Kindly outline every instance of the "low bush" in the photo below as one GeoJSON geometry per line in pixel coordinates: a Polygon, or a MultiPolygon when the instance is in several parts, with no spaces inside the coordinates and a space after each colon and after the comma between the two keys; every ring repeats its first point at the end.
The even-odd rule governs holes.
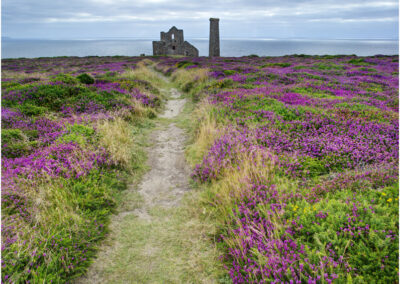
{"type": "Polygon", "coordinates": [[[83,73],[76,77],[81,83],[88,84],[93,84],[95,82],[94,78],[89,75],[85,73],[83,73]]]}
{"type": "Polygon", "coordinates": [[[293,64],[287,62],[283,62],[281,63],[268,63],[261,66],[260,67],[260,68],[271,67],[279,67],[284,68],[289,67],[293,64]]]}
{"type": "Polygon", "coordinates": [[[374,63],[365,61],[365,59],[363,58],[352,58],[354,59],[350,59],[347,63],[352,64],[357,66],[361,66],[366,65],[364,66],[371,65],[377,65],[374,63]]]}
{"type": "Polygon", "coordinates": [[[58,143],[69,143],[73,142],[83,146],[94,143],[94,138],[95,130],[91,127],[85,125],[77,124],[75,122],[75,124],[67,126],[66,129],[66,133],[57,139],[58,143]]]}
{"type": "Polygon", "coordinates": [[[186,61],[181,61],[177,63],[176,66],[178,68],[185,68],[189,66],[196,66],[200,64],[196,62],[186,61]]]}
{"type": "Polygon", "coordinates": [[[23,131],[19,129],[3,129],[1,135],[2,149],[2,153],[4,157],[11,158],[20,157],[29,153],[38,145],[38,141],[34,141],[38,138],[38,130],[25,130],[23,131]]]}
{"type": "Polygon", "coordinates": [[[73,85],[77,84],[81,81],[80,80],[68,74],[61,73],[55,76],[55,77],[50,80],[53,82],[61,82],[66,84],[73,85]]]}
{"type": "Polygon", "coordinates": [[[40,116],[46,113],[48,110],[47,108],[42,106],[38,106],[28,103],[20,105],[17,107],[24,115],[31,116],[40,116]]]}
{"type": "Polygon", "coordinates": [[[227,76],[233,75],[237,73],[237,71],[233,70],[223,70],[223,73],[227,76]]]}

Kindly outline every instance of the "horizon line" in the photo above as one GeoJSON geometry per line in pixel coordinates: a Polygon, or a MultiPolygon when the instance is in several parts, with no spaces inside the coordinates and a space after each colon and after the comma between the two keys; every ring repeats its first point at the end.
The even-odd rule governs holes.
{"type": "MultiPolygon", "coordinates": [[[[265,41],[272,40],[270,41],[277,40],[337,40],[351,40],[374,41],[399,41],[399,38],[323,38],[301,37],[281,37],[283,38],[273,37],[231,37],[221,37],[220,40],[267,40],[265,41]]],[[[56,38],[34,37],[18,37],[2,36],[1,39],[4,40],[55,40],[53,41],[62,40],[69,40],[73,41],[86,40],[88,41],[93,40],[137,40],[158,40],[157,38],[149,37],[90,37],[68,38],[56,38]]],[[[208,40],[208,37],[187,37],[188,40],[208,40]]]]}

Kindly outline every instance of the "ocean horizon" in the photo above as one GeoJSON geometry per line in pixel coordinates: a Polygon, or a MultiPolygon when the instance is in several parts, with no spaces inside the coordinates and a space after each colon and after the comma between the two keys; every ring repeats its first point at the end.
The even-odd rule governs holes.
{"type": "MultiPolygon", "coordinates": [[[[226,57],[235,57],[251,55],[266,56],[280,56],[296,54],[317,55],[355,55],[362,56],[385,55],[399,55],[399,41],[394,39],[302,39],[244,38],[225,38],[220,40],[221,50],[221,56],[226,57]]],[[[70,39],[66,40],[56,39],[17,39],[2,37],[1,54],[1,59],[14,58],[32,58],[43,57],[76,56],[80,57],[89,56],[140,56],[141,54],[152,55],[152,41],[158,39],[142,38],[117,38],[95,39],[70,39]]],[[[208,56],[208,38],[187,38],[189,42],[198,48],[200,56],[208,56]]]]}

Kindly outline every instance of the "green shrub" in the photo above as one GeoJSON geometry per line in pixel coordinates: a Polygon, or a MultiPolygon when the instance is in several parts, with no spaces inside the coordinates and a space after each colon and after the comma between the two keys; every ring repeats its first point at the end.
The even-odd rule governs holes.
{"type": "Polygon", "coordinates": [[[1,83],[1,87],[2,89],[6,89],[19,86],[21,85],[20,83],[13,81],[2,81],[1,83]]]}
{"type": "Polygon", "coordinates": [[[233,86],[234,85],[234,81],[231,79],[225,79],[221,81],[220,82],[220,88],[229,88],[233,86]]]}
{"type": "Polygon", "coordinates": [[[364,58],[354,58],[350,60],[349,59],[348,63],[351,64],[358,66],[371,65],[377,65],[374,63],[370,62],[366,62],[364,58]]]}
{"type": "Polygon", "coordinates": [[[43,114],[47,111],[47,109],[46,107],[42,107],[30,104],[24,104],[19,106],[18,107],[18,108],[21,112],[22,113],[28,116],[39,116],[43,114]]]}
{"type": "Polygon", "coordinates": [[[377,72],[377,69],[373,68],[362,67],[358,69],[361,71],[373,72],[377,72]]]}
{"type": "Polygon", "coordinates": [[[365,63],[365,59],[363,58],[353,58],[355,59],[350,59],[348,62],[348,63],[353,64],[365,63]]]}
{"type": "Polygon", "coordinates": [[[348,109],[352,111],[362,112],[369,111],[379,111],[379,109],[373,106],[371,106],[359,103],[352,103],[344,102],[342,103],[336,104],[336,107],[339,108],[343,108],[348,109]]]}
{"type": "Polygon", "coordinates": [[[223,73],[228,76],[233,75],[237,73],[237,71],[233,70],[224,70],[223,73]]]}
{"type": "Polygon", "coordinates": [[[258,87],[256,85],[248,84],[243,84],[239,86],[239,88],[248,89],[253,89],[258,87]]]}
{"type": "MultiPolygon", "coordinates": [[[[103,105],[107,110],[113,107],[117,104],[121,104],[128,105],[128,95],[114,92],[100,92],[92,91],[88,88],[83,86],[74,86],[62,84],[58,84],[54,85],[41,85],[33,87],[31,86],[20,89],[21,96],[26,98],[24,103],[31,106],[23,106],[22,109],[24,109],[29,113],[33,114],[43,112],[47,109],[53,111],[60,111],[62,107],[70,107],[74,108],[78,106],[80,107],[80,111],[85,111],[87,106],[94,102],[103,105]],[[31,107],[32,106],[43,107],[42,109],[31,107]]],[[[11,107],[18,107],[18,103],[11,98],[10,100],[3,99],[3,105],[11,107]]]]}
{"type": "Polygon", "coordinates": [[[294,67],[293,66],[293,70],[310,69],[313,67],[309,66],[299,65],[294,67]]]}
{"type": "Polygon", "coordinates": [[[62,82],[66,84],[74,85],[80,82],[79,81],[77,78],[76,78],[68,74],[61,73],[55,76],[55,77],[50,80],[53,82],[62,82]]]}
{"type": "Polygon", "coordinates": [[[257,77],[250,77],[250,76],[246,78],[245,82],[248,83],[256,82],[259,78],[257,77]]]}
{"type": "Polygon", "coordinates": [[[38,106],[46,107],[54,111],[59,111],[62,106],[68,105],[68,103],[75,103],[77,98],[82,97],[88,97],[89,90],[85,88],[79,87],[74,87],[66,85],[40,85],[35,91],[31,92],[31,97],[30,102],[38,106]]]}
{"type": "Polygon", "coordinates": [[[2,144],[4,144],[15,143],[15,142],[23,140],[27,138],[20,129],[3,129],[1,133],[1,140],[2,144]]]}
{"type": "Polygon", "coordinates": [[[74,142],[80,145],[84,145],[92,141],[90,141],[95,133],[95,130],[91,127],[75,123],[75,124],[71,125],[67,127],[67,133],[60,137],[57,141],[57,142],[61,143],[65,143],[74,142]]]}
{"type": "Polygon", "coordinates": [[[2,129],[1,136],[1,138],[2,144],[6,144],[13,143],[26,140],[30,140],[38,138],[38,131],[36,130],[23,130],[23,131],[19,129],[2,129]]]}
{"type": "Polygon", "coordinates": [[[27,130],[23,130],[23,133],[27,136],[29,140],[33,140],[38,138],[39,137],[39,133],[38,130],[26,129],[27,130]]]}
{"type": "MultiPolygon", "coordinates": [[[[298,109],[293,107],[289,107],[275,99],[266,97],[262,95],[254,95],[235,101],[232,105],[233,108],[242,111],[238,113],[240,116],[245,114],[241,112],[244,112],[249,116],[256,112],[262,110],[274,112],[277,115],[282,117],[282,119],[287,121],[299,119],[299,117],[305,112],[301,109],[298,109]]],[[[256,120],[260,120],[260,117],[256,116],[255,117],[256,120]]],[[[236,114],[232,113],[234,117],[236,114]]]]}
{"type": "Polygon", "coordinates": [[[37,141],[30,141],[30,138],[38,138],[38,132],[35,130],[22,131],[19,129],[3,129],[1,134],[2,150],[2,156],[9,158],[14,158],[29,154],[38,144],[37,141]]]}
{"type": "Polygon", "coordinates": [[[76,124],[76,123],[71,126],[67,128],[71,133],[75,133],[83,135],[87,137],[88,137],[92,136],[95,132],[93,128],[91,127],[80,124],[76,124]]]}
{"type": "MultiPolygon", "coordinates": [[[[272,111],[276,114],[282,117],[283,120],[289,121],[298,119],[302,112],[295,108],[292,108],[287,106],[283,103],[271,98],[263,98],[265,99],[261,99],[259,103],[263,105],[261,109],[268,111],[272,111]]],[[[258,108],[255,109],[258,110],[258,108]]]]}
{"type": "Polygon", "coordinates": [[[344,68],[344,66],[333,64],[335,63],[328,63],[318,62],[320,63],[316,63],[313,65],[313,69],[324,70],[343,70],[344,68]]]}
{"type": "Polygon", "coordinates": [[[24,141],[20,142],[15,142],[11,144],[7,144],[7,147],[2,147],[2,156],[9,158],[15,158],[28,155],[30,153],[37,147],[38,143],[37,141],[24,141]]]}
{"type": "Polygon", "coordinates": [[[329,173],[329,169],[325,166],[325,162],[318,159],[307,156],[303,156],[302,158],[301,156],[300,162],[302,165],[304,169],[306,177],[307,176],[312,177],[318,176],[329,173]]]}
{"type": "Polygon", "coordinates": [[[198,65],[200,64],[196,62],[187,61],[185,60],[183,61],[181,61],[176,64],[176,67],[179,68],[186,68],[187,66],[198,65]]]}
{"type": "Polygon", "coordinates": [[[279,67],[283,68],[290,67],[291,65],[291,63],[283,62],[281,63],[268,63],[261,66],[261,68],[270,67],[279,67]]]}
{"type": "Polygon", "coordinates": [[[83,73],[76,77],[81,83],[88,84],[93,84],[94,82],[94,78],[87,74],[88,73],[83,73]]]}
{"type": "MultiPolygon", "coordinates": [[[[321,258],[332,255],[330,249],[334,250],[336,258],[340,256],[352,267],[357,268],[357,272],[353,279],[357,283],[375,283],[377,279],[381,279],[380,283],[393,283],[397,281],[398,274],[394,267],[398,267],[398,235],[394,240],[388,236],[397,231],[399,223],[398,217],[398,208],[397,204],[398,194],[398,183],[379,190],[367,188],[359,188],[358,190],[343,188],[339,191],[331,193],[319,202],[311,204],[304,200],[298,200],[287,206],[285,216],[289,223],[293,220],[302,225],[302,229],[296,231],[293,237],[300,243],[304,244],[311,261],[318,264],[321,258]],[[348,232],[343,228],[351,228],[348,232]],[[368,230],[363,230],[367,226],[368,230]]],[[[337,273],[343,273],[343,267],[339,266],[333,270],[337,273]]],[[[338,279],[345,279],[347,274],[340,274],[338,279]]]]}
{"type": "Polygon", "coordinates": [[[332,100],[336,99],[340,99],[343,97],[336,96],[328,93],[324,93],[318,90],[316,90],[311,87],[300,87],[292,89],[293,92],[306,95],[310,97],[326,99],[330,99],[332,100]]]}
{"type": "Polygon", "coordinates": [[[70,133],[62,136],[56,141],[59,143],[68,143],[73,142],[78,144],[82,146],[84,146],[87,142],[87,141],[84,136],[80,135],[76,133],[70,133]]]}

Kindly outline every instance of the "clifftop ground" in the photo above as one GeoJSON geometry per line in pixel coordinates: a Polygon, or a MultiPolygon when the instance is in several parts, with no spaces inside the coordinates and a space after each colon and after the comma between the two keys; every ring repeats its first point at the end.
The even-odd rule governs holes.
{"type": "MultiPolygon", "coordinates": [[[[398,57],[312,56],[298,55],[281,57],[199,58],[159,57],[155,58],[123,57],[75,57],[2,60],[2,281],[7,282],[68,281],[84,274],[98,252],[96,249],[106,236],[113,236],[115,218],[109,218],[112,213],[130,212],[127,221],[139,224],[144,212],[156,218],[164,218],[163,214],[170,214],[168,222],[155,222],[153,229],[142,223],[134,232],[130,226],[120,227],[118,240],[105,239],[109,246],[126,239],[134,246],[118,256],[121,261],[104,268],[103,275],[115,280],[119,276],[135,283],[133,267],[140,267],[144,282],[190,282],[187,270],[194,264],[192,272],[200,281],[237,283],[283,281],[315,283],[352,281],[357,283],[398,282],[398,125],[398,57]],[[192,169],[190,186],[180,174],[172,178],[189,189],[176,211],[146,211],[150,204],[142,183],[155,181],[142,175],[157,170],[157,149],[148,155],[151,162],[146,166],[146,147],[155,141],[155,147],[172,144],[183,136],[187,137],[185,156],[192,169]],[[159,116],[171,103],[170,88],[178,88],[186,102],[182,114],[173,118],[159,116]],[[145,272],[140,264],[151,263],[152,256],[163,254],[148,247],[148,259],[135,244],[167,242],[172,236],[175,242],[165,246],[166,257],[154,257],[154,265],[145,272]],[[171,135],[171,140],[160,142],[150,132],[171,135]],[[186,263],[170,262],[181,254],[191,260],[186,263]],[[192,227],[189,235],[176,233],[192,227]],[[178,271],[178,278],[173,278],[174,271],[178,271]]],[[[169,204],[177,204],[173,193],[169,204]]],[[[158,183],[148,189],[157,191],[158,183]]],[[[178,151],[171,146],[171,153],[178,151]]]]}

